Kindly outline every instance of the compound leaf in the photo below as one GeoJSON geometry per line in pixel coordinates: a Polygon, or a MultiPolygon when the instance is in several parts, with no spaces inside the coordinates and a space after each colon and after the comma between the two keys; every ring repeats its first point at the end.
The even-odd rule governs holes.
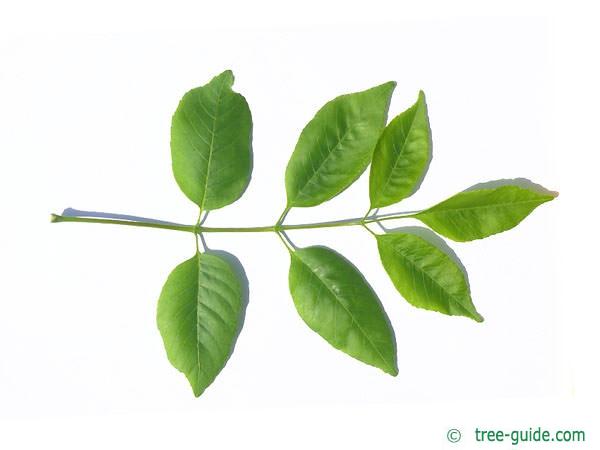
{"type": "Polygon", "coordinates": [[[197,253],[195,256],[176,267],[169,276],[163,288],[158,302],[157,323],[163,339],[168,358],[172,365],[185,374],[192,387],[195,396],[199,397],[214,380],[226,363],[234,347],[237,336],[242,324],[245,307],[241,282],[232,265],[223,257],[209,253],[197,253]]]}
{"type": "Polygon", "coordinates": [[[386,314],[376,294],[357,269],[341,255],[326,247],[314,246],[296,250],[291,253],[291,263],[289,275],[289,284],[294,303],[299,314],[306,324],[336,348],[363,362],[376,367],[392,375],[397,375],[396,350],[394,333],[386,314]]]}
{"type": "Polygon", "coordinates": [[[318,205],[338,195],[356,180],[363,172],[371,160],[374,148],[387,120],[387,113],[395,82],[389,82],[364,91],[340,96],[325,104],[303,130],[288,164],[285,177],[288,207],[306,207],[318,205]]]}
{"type": "Polygon", "coordinates": [[[460,267],[454,262],[450,256],[424,239],[413,234],[402,232],[394,232],[376,237],[381,260],[384,267],[396,288],[405,299],[414,306],[425,309],[440,312],[444,314],[468,317],[478,322],[484,321],[473,305],[467,280],[460,267]]]}
{"type": "Polygon", "coordinates": [[[171,135],[171,149],[173,173],[179,186],[186,196],[205,211],[217,209],[234,202],[243,194],[249,182],[252,168],[251,153],[252,125],[251,113],[244,97],[231,89],[234,79],[232,71],[225,71],[211,80],[208,84],[191,90],[184,95],[172,118],[171,135]]]}
{"type": "Polygon", "coordinates": [[[375,147],[370,173],[370,181],[369,190],[372,209],[391,205],[413,194],[418,187],[424,176],[431,158],[431,137],[425,95],[421,90],[416,103],[393,119],[384,130],[375,147]]]}
{"type": "Polygon", "coordinates": [[[555,198],[557,194],[524,188],[514,185],[507,185],[494,188],[470,190],[462,192],[436,205],[413,216],[444,236],[456,241],[469,241],[482,238],[511,229],[517,225],[538,206],[555,198]]]}

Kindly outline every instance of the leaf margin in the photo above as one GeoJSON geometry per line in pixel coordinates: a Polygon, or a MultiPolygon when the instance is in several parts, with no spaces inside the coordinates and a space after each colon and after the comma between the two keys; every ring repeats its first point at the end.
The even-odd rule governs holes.
{"type": "MultiPolygon", "coordinates": [[[[156,321],[168,359],[172,366],[180,372],[184,374],[190,385],[195,397],[199,397],[210,387],[227,364],[234,351],[238,338],[243,326],[248,299],[247,284],[247,279],[243,270],[241,274],[237,271],[235,265],[241,265],[235,256],[223,251],[210,250],[202,253],[197,252],[190,258],[177,265],[170,273],[161,290],[157,304],[156,321]],[[221,359],[215,363],[214,357],[203,344],[198,344],[200,331],[206,332],[214,342],[216,347],[223,345],[222,341],[219,346],[205,323],[201,328],[198,323],[201,317],[197,306],[203,302],[200,296],[201,258],[208,258],[218,262],[221,268],[226,268],[227,274],[234,282],[234,286],[228,285],[234,292],[238,306],[238,311],[232,310],[235,316],[236,321],[235,325],[228,324],[234,328],[229,330],[229,341],[224,344],[227,348],[227,352],[220,355],[221,359]],[[195,316],[196,360],[195,367],[190,368],[184,367],[184,359],[189,359],[189,354],[185,355],[186,350],[181,339],[181,330],[177,331],[174,340],[171,335],[174,328],[181,328],[181,321],[177,322],[170,313],[177,302],[182,300],[174,296],[172,290],[181,290],[182,284],[179,280],[183,271],[193,270],[196,278],[194,285],[196,292],[196,303],[193,307],[195,316]],[[208,373],[201,364],[200,357],[200,349],[201,345],[210,356],[204,358],[217,368],[212,373],[208,373]],[[207,380],[201,381],[201,373],[207,376],[207,380]],[[234,265],[229,258],[234,258],[238,262],[234,265]],[[191,377],[196,370],[196,377],[191,377]]],[[[204,306],[211,315],[219,315],[217,322],[227,325],[223,318],[213,306],[204,306]]],[[[222,293],[218,293],[216,297],[221,297],[220,301],[225,299],[222,293]]],[[[233,308],[232,304],[224,302],[228,309],[233,308]]],[[[222,283],[225,281],[214,278],[222,283]]]]}
{"type": "MultiPolygon", "coordinates": [[[[462,267],[455,261],[449,253],[433,243],[410,228],[406,227],[395,231],[375,236],[381,263],[385,271],[396,289],[406,301],[414,307],[451,316],[462,316],[478,322],[483,322],[484,318],[477,310],[472,301],[468,278],[462,267]],[[425,275],[438,287],[441,293],[444,292],[455,299],[458,295],[452,293],[422,267],[414,267],[418,265],[405,254],[399,255],[409,263],[404,266],[394,260],[394,248],[392,248],[392,240],[400,240],[402,239],[408,240],[406,247],[412,246],[409,251],[418,253],[420,247],[427,250],[431,256],[442,260],[447,267],[437,270],[443,270],[445,275],[450,274],[448,267],[453,271],[459,283],[458,287],[464,296],[466,306],[457,301],[458,308],[453,307],[448,299],[448,306],[445,308],[433,302],[425,283],[425,275]],[[423,281],[423,289],[427,298],[420,300],[418,289],[416,289],[417,279],[414,274],[415,268],[421,274],[423,281]],[[412,280],[414,286],[409,288],[408,277],[412,280]],[[453,309],[465,311],[463,313],[452,313],[453,309]],[[411,278],[406,275],[405,271],[412,271],[411,278]],[[394,268],[391,262],[399,264],[394,268]]],[[[430,231],[420,227],[419,232],[430,231]]],[[[418,256],[419,262],[423,262],[424,258],[418,256]]],[[[436,268],[430,264],[430,268],[436,268]]]]}
{"type": "MultiPolygon", "coordinates": [[[[441,235],[456,242],[467,242],[486,238],[501,233],[508,231],[516,227],[536,209],[543,204],[553,200],[559,196],[558,192],[550,191],[532,183],[531,186],[525,187],[515,184],[505,183],[495,187],[470,188],[462,191],[424,210],[409,216],[420,221],[441,235]],[[505,203],[509,209],[510,205],[526,203],[531,203],[535,205],[523,214],[522,217],[515,219],[513,223],[503,227],[497,228],[493,231],[484,232],[479,236],[472,234],[471,237],[461,237],[456,231],[451,230],[452,224],[449,225],[437,222],[434,216],[436,213],[454,210],[458,211],[459,208],[445,210],[440,207],[442,207],[464,198],[477,195],[477,194],[490,196],[499,193],[525,194],[538,195],[537,199],[515,202],[509,202],[505,203]]],[[[487,208],[499,207],[491,203],[490,206],[474,206],[462,208],[466,210],[489,207],[487,208]]],[[[473,220],[465,222],[463,225],[469,225],[473,227],[473,220]]],[[[493,184],[493,183],[484,183],[484,185],[493,184]]]]}
{"type": "MultiPolygon", "coordinates": [[[[371,209],[381,208],[395,204],[411,196],[418,190],[426,175],[432,158],[432,138],[426,98],[424,91],[420,89],[416,102],[408,108],[400,113],[389,122],[383,131],[375,147],[369,175],[369,197],[371,209]],[[416,154],[420,168],[409,182],[404,182],[399,192],[392,194],[386,194],[390,180],[394,177],[399,161],[406,158],[404,149],[409,150],[409,157],[415,158],[415,153],[407,147],[412,144],[413,148],[418,141],[425,141],[419,142],[422,152],[424,146],[424,154],[416,154]],[[395,151],[395,140],[398,140],[398,133],[402,138],[401,147],[395,156],[389,154],[390,144],[395,151]],[[378,175],[389,169],[384,186],[378,186],[378,175]],[[386,158],[395,160],[393,166],[388,169],[384,163],[386,158]],[[408,130],[404,129],[404,121],[411,115],[408,130]],[[424,135],[413,136],[415,131],[424,131],[424,135]],[[414,128],[417,121],[418,128],[414,128]]],[[[414,160],[410,162],[414,164],[414,160]]]]}
{"type": "MultiPolygon", "coordinates": [[[[340,95],[326,102],[307,123],[302,130],[286,167],[285,176],[286,200],[286,210],[295,207],[310,207],[317,206],[334,198],[346,190],[364,173],[372,158],[376,143],[387,122],[388,113],[393,93],[397,84],[395,81],[389,81],[364,90],[340,95]],[[299,188],[294,181],[302,171],[294,166],[302,166],[302,159],[310,161],[312,167],[311,146],[310,140],[315,128],[326,128],[332,125],[327,122],[327,116],[334,110],[337,118],[337,108],[350,108],[351,102],[360,100],[366,103],[372,103],[373,99],[368,101],[362,98],[375,94],[382,97],[383,110],[379,112],[380,117],[371,120],[378,123],[368,124],[371,126],[375,125],[376,131],[370,131],[378,136],[368,138],[373,141],[368,143],[370,148],[364,152],[363,158],[358,162],[351,177],[347,177],[338,187],[320,195],[315,199],[297,200],[304,190],[312,181],[333,153],[327,144],[329,152],[316,171],[312,166],[313,173],[310,178],[299,188]]],[[[334,151],[340,144],[341,140],[338,133],[338,140],[333,147],[334,151]]],[[[318,134],[318,141],[328,138],[318,134]]],[[[356,133],[357,124],[353,123],[354,131],[356,133]]]]}
{"type": "MultiPolygon", "coordinates": [[[[190,89],[181,98],[171,120],[170,139],[172,171],[177,185],[187,198],[193,202],[203,211],[209,211],[219,209],[235,202],[244,194],[251,180],[253,165],[253,151],[252,147],[253,127],[252,115],[246,97],[232,89],[235,79],[232,71],[228,69],[215,76],[204,85],[190,89]],[[202,104],[199,98],[210,93],[214,88],[219,90],[219,100],[214,108],[217,110],[223,96],[227,95],[230,101],[235,102],[234,107],[240,108],[234,139],[240,141],[237,151],[238,159],[242,166],[240,170],[244,172],[243,177],[231,178],[227,189],[219,189],[221,197],[214,200],[207,199],[207,193],[209,189],[209,182],[212,178],[211,173],[212,156],[217,150],[214,146],[215,127],[220,116],[214,111],[209,112],[207,106],[202,104]],[[198,130],[198,125],[187,116],[186,110],[190,103],[197,103],[196,115],[212,121],[212,128],[204,124],[212,138],[209,143],[198,130]],[[190,133],[204,145],[208,145],[208,158],[205,154],[199,158],[205,160],[207,167],[203,170],[199,170],[196,163],[190,162],[190,155],[196,154],[199,150],[189,137],[183,137],[190,133]],[[194,185],[194,179],[198,172],[204,172],[202,186],[194,185]],[[187,122],[187,126],[180,123],[187,122]]],[[[222,129],[228,129],[231,125],[229,121],[220,125],[222,129]]],[[[228,145],[220,145],[226,149],[228,145]]]]}
{"type": "MultiPolygon", "coordinates": [[[[321,246],[310,246],[290,251],[291,263],[288,277],[290,292],[296,310],[305,324],[334,348],[359,361],[370,366],[377,368],[394,377],[398,375],[397,356],[397,346],[393,327],[379,298],[374,290],[357,267],[342,255],[329,247],[321,246]],[[303,313],[301,304],[303,300],[297,297],[297,289],[306,287],[295,283],[293,271],[295,261],[317,278],[320,282],[338,302],[334,306],[340,304],[345,311],[352,319],[352,323],[355,323],[359,331],[368,342],[383,364],[381,365],[367,360],[333,342],[318,329],[316,323],[311,323],[303,313]],[[375,302],[368,306],[375,307],[380,315],[377,319],[381,320],[385,325],[385,329],[379,331],[386,334],[389,341],[384,344],[391,346],[391,353],[386,356],[386,350],[381,349],[376,346],[372,337],[368,335],[361,324],[362,320],[357,320],[350,310],[336,298],[341,294],[329,285],[316,273],[316,269],[311,266],[299,256],[298,252],[326,252],[328,257],[333,257],[347,269],[357,275],[356,279],[362,284],[361,289],[365,289],[372,297],[375,302]]],[[[334,338],[336,333],[334,330],[334,338]]]]}

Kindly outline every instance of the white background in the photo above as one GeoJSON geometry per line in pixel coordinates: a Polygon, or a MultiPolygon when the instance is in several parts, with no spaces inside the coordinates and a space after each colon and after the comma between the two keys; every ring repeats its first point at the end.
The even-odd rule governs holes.
{"type": "MultiPolygon", "coordinates": [[[[503,2],[501,7],[465,3],[447,11],[443,4],[409,8],[399,2],[282,4],[174,5],[168,11],[147,3],[89,7],[80,2],[2,4],[0,15],[0,192],[2,197],[0,251],[0,448],[157,448],[187,446],[202,448],[475,448],[473,428],[525,429],[531,427],[585,429],[588,442],[571,448],[595,448],[599,441],[598,386],[598,304],[594,196],[596,190],[598,75],[593,12],[583,4],[571,3],[569,11],[544,2],[503,2]],[[49,224],[49,214],[67,207],[132,214],[185,223],[195,222],[196,208],[178,189],[170,172],[169,120],[182,94],[229,67],[236,75],[235,89],[248,98],[254,121],[254,168],[252,181],[242,200],[210,215],[207,225],[269,225],[284,207],[283,172],[300,130],[325,100],[390,80],[399,82],[390,108],[390,118],[413,103],[420,88],[427,93],[434,144],[434,158],[420,192],[388,212],[424,208],[476,183],[523,176],[561,193],[559,199],[538,209],[514,230],[472,244],[449,243],[467,268],[475,304],[486,320],[483,324],[415,309],[399,296],[381,268],[372,236],[356,228],[291,233],[296,245],[327,244],[344,254],[361,269],[378,293],[396,330],[400,374],[395,379],[337,352],[310,331],[297,316],[287,289],[288,254],[274,235],[208,235],[209,247],[230,251],[241,260],[250,282],[250,299],[244,327],[228,365],[202,397],[195,400],[185,378],[169,365],[155,323],[156,299],[169,271],[194,252],[193,236],[173,231],[81,224],[49,224]],[[463,432],[463,442],[448,444],[445,431],[455,427],[463,432]]],[[[366,176],[339,197],[317,208],[292,210],[288,223],[362,216],[368,205],[366,176]]]]}

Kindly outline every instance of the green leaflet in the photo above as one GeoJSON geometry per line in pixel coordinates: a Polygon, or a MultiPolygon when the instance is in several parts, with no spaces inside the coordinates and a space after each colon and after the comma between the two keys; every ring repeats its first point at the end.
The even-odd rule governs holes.
{"type": "Polygon", "coordinates": [[[458,265],[444,252],[424,239],[413,234],[400,232],[376,236],[381,260],[384,267],[396,288],[408,302],[417,307],[440,312],[449,315],[465,316],[479,322],[484,321],[476,310],[471,300],[470,291],[466,278],[458,265]]]}
{"type": "Polygon", "coordinates": [[[291,253],[291,263],[289,275],[290,291],[299,314],[308,326],[336,348],[361,361],[376,367],[392,375],[397,375],[396,350],[394,334],[386,314],[375,293],[357,269],[341,255],[328,248],[315,246],[296,250],[291,253]]]}
{"type": "Polygon", "coordinates": [[[178,184],[184,194],[204,211],[217,209],[232,203],[242,195],[248,185],[251,174],[251,152],[252,122],[250,110],[244,97],[231,89],[234,79],[232,71],[226,71],[211,80],[207,85],[191,90],[184,95],[172,119],[171,134],[171,149],[173,173],[178,184]]]}
{"type": "Polygon", "coordinates": [[[169,276],[161,292],[158,304],[157,323],[164,342],[168,358],[172,365],[185,374],[191,385],[196,398],[201,395],[223,368],[233,350],[237,336],[243,321],[245,306],[242,290],[241,281],[228,261],[215,253],[197,253],[195,256],[176,267],[169,276]]]}
{"type": "Polygon", "coordinates": [[[538,206],[555,198],[558,194],[542,192],[513,185],[506,185],[494,188],[464,191],[428,209],[414,215],[413,217],[418,219],[439,233],[455,241],[467,241],[484,238],[510,229],[516,226],[538,206]]]}
{"type": "MultiPolygon", "coordinates": [[[[284,235],[287,230],[318,229],[374,224],[386,220],[416,218],[441,234],[457,241],[480,239],[513,228],[538,206],[557,196],[541,189],[522,187],[527,180],[504,180],[501,187],[474,187],[419,213],[371,214],[371,210],[395,204],[418,190],[431,158],[431,135],[425,94],[420,92],[416,103],[393,119],[386,128],[388,109],[395,82],[389,82],[363,91],[340,96],[326,103],[301,132],[285,173],[287,204],[281,216],[274,224],[247,226],[236,223],[225,226],[204,225],[205,212],[228,205],[240,198],[249,183],[252,167],[252,117],[245,98],[232,90],[234,79],[232,71],[225,71],[206,84],[185,93],[172,118],[171,147],[173,174],[183,193],[200,207],[201,219],[189,225],[127,216],[66,209],[61,215],[52,214],[51,222],[87,222],[172,230],[193,233],[197,241],[212,232],[277,233],[291,254],[289,285],[296,309],[308,326],[336,348],[361,361],[395,376],[398,372],[394,331],[376,294],[357,268],[339,254],[325,247],[295,248],[284,235]],[[283,224],[289,208],[316,206],[340,194],[361,175],[370,162],[369,196],[371,208],[364,217],[303,224],[283,224]]],[[[196,252],[194,257],[176,267],[166,281],[158,302],[157,322],[170,362],[187,377],[196,396],[201,395],[224,367],[232,351],[243,323],[247,297],[247,281],[238,260],[223,252],[196,252]]],[[[397,290],[414,306],[451,315],[465,316],[479,322],[484,321],[473,305],[466,275],[454,255],[436,242],[439,238],[430,229],[403,229],[376,236],[381,261],[397,290]]]]}
{"type": "Polygon", "coordinates": [[[392,120],[384,130],[375,147],[370,173],[370,180],[369,190],[371,205],[371,209],[388,206],[398,202],[414,193],[425,175],[431,156],[431,137],[425,96],[422,90],[415,104],[392,120]]]}
{"type": "Polygon", "coordinates": [[[325,104],[301,132],[298,142],[287,166],[285,178],[288,207],[306,207],[318,205],[336,196],[353,183],[363,172],[370,162],[375,145],[386,123],[388,109],[395,82],[389,82],[365,91],[340,96],[325,104]]]}

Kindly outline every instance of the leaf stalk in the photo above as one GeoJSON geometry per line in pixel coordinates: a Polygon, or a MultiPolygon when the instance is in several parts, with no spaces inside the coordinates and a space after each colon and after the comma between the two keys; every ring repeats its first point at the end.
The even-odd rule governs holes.
{"type": "Polygon", "coordinates": [[[351,226],[363,226],[367,224],[389,220],[394,220],[412,217],[416,213],[412,212],[410,213],[400,213],[381,216],[371,216],[363,218],[352,218],[334,221],[298,224],[279,224],[268,226],[246,227],[213,227],[198,225],[188,225],[172,223],[161,223],[131,220],[105,219],[106,218],[71,216],[64,216],[56,214],[51,215],[51,223],[68,222],[73,222],[120,225],[164,229],[189,232],[196,234],[205,233],[248,233],[275,232],[308,229],[331,228],[351,226]]]}

